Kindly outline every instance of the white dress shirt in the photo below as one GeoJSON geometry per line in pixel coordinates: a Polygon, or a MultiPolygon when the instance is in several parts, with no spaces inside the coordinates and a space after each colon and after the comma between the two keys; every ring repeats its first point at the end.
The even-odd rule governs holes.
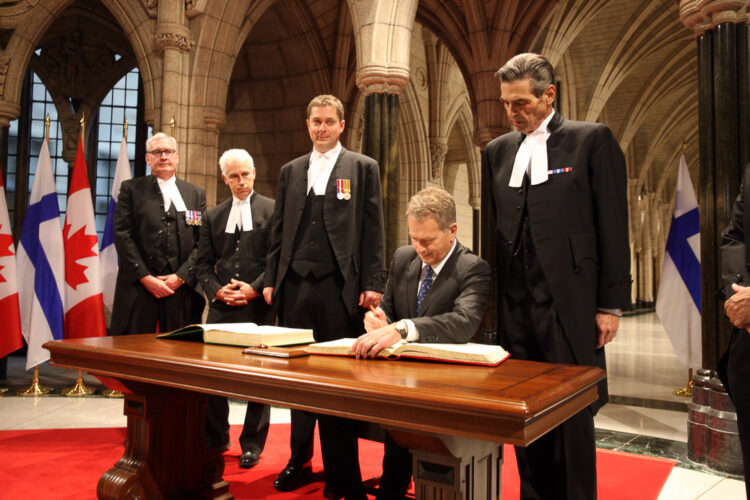
{"type": "Polygon", "coordinates": [[[307,181],[307,193],[312,189],[315,195],[324,195],[330,175],[335,164],[342,149],[339,141],[336,146],[325,153],[321,153],[315,150],[311,153],[307,181]]]}

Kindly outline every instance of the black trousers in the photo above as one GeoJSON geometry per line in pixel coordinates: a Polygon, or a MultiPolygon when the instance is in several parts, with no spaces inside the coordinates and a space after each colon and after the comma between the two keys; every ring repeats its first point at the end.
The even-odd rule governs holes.
{"type": "MultiPolygon", "coordinates": [[[[593,412],[590,408],[586,408],[526,447],[515,447],[521,483],[521,498],[525,500],[566,499],[572,500],[596,498],[596,462],[593,412]]],[[[501,297],[503,343],[514,359],[568,363],[575,363],[574,356],[561,327],[552,299],[538,303],[532,294],[526,294],[520,302],[511,301],[501,297]]],[[[593,330],[591,340],[593,350],[594,334],[593,330]]]]}
{"type": "Polygon", "coordinates": [[[726,375],[722,379],[736,408],[738,428],[742,452],[746,491],[746,495],[750,500],[750,371],[750,334],[744,330],[734,329],[726,355],[727,356],[726,375]]]}
{"type": "MultiPolygon", "coordinates": [[[[357,336],[364,332],[363,320],[364,310],[351,315],[341,298],[343,279],[337,272],[318,278],[312,275],[302,277],[290,269],[285,279],[279,302],[279,317],[281,325],[291,327],[312,328],[317,342],[357,336]]],[[[331,491],[340,492],[347,498],[365,498],[358,464],[356,422],[351,420],[292,410],[290,445],[291,449],[291,459],[299,463],[306,463],[312,456],[315,421],[318,421],[327,488],[331,491]]]]}
{"type": "MultiPolygon", "coordinates": [[[[270,405],[252,402],[248,402],[242,431],[240,437],[241,452],[262,452],[267,438],[270,420],[270,405]]],[[[216,449],[222,448],[229,443],[229,424],[228,420],[229,406],[227,398],[221,396],[209,395],[206,411],[206,437],[207,447],[216,449]]]]}
{"type": "Polygon", "coordinates": [[[205,303],[203,296],[198,294],[188,285],[184,284],[177,289],[174,294],[163,298],[156,298],[147,291],[145,287],[139,283],[133,285],[136,297],[130,310],[126,328],[121,332],[113,332],[113,334],[129,334],[146,333],[161,332],[168,332],[188,325],[192,323],[200,323],[205,303]]]}

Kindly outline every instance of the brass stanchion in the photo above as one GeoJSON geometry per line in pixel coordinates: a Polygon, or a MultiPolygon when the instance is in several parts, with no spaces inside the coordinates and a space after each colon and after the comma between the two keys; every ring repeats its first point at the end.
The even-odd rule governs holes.
{"type": "Polygon", "coordinates": [[[114,398],[123,398],[124,394],[122,392],[115,390],[111,389],[107,389],[102,392],[103,397],[114,398]]]}
{"type": "Polygon", "coordinates": [[[71,397],[79,397],[92,395],[97,389],[85,386],[82,380],[82,371],[79,369],[77,378],[76,383],[73,387],[65,389],[60,393],[64,396],[71,397]]]}
{"type": "Polygon", "coordinates": [[[673,392],[674,395],[684,397],[692,397],[692,384],[693,372],[692,367],[689,371],[688,381],[684,387],[676,389],[673,392]]]}
{"type": "Polygon", "coordinates": [[[38,366],[34,368],[34,373],[33,380],[31,385],[25,389],[19,389],[15,395],[25,397],[28,396],[42,396],[47,395],[53,391],[50,387],[43,386],[39,384],[39,371],[38,366]]]}
{"type": "Polygon", "coordinates": [[[8,393],[8,388],[4,387],[1,387],[0,390],[0,397],[2,397],[7,391],[8,393]]]}

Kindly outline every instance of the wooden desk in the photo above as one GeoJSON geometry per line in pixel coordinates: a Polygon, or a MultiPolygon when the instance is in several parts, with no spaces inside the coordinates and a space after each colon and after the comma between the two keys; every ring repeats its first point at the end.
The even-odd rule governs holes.
{"type": "Polygon", "coordinates": [[[154,338],[153,334],[54,341],[46,343],[52,364],[95,374],[108,387],[125,392],[125,412],[129,419],[124,457],[101,477],[96,491],[101,499],[148,498],[232,498],[222,477],[224,467],[223,456],[204,447],[203,414],[207,394],[215,394],[378,423],[391,430],[397,440],[415,453],[415,482],[418,498],[499,498],[499,457],[497,442],[525,446],[597,399],[596,383],[606,375],[599,368],[509,360],[494,368],[414,361],[359,360],[345,357],[317,356],[287,359],[242,354],[241,348],[154,338]]]}

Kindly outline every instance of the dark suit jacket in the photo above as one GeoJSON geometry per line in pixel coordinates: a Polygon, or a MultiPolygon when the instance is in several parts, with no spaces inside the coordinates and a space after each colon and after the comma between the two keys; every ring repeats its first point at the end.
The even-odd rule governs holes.
{"type": "Polygon", "coordinates": [[[455,249],[435,279],[422,303],[419,314],[416,315],[417,289],[422,267],[422,262],[412,245],[399,248],[395,253],[381,306],[390,323],[403,319],[411,319],[419,331],[419,343],[464,343],[470,341],[482,322],[490,289],[491,275],[489,264],[458,242],[455,249]]]}
{"type": "MultiPolygon", "coordinates": [[[[736,283],[742,286],[750,286],[750,250],[745,239],[750,232],[750,214],[744,208],[744,199],[750,199],[750,163],[745,168],[743,182],[734,204],[728,227],[722,232],[721,247],[722,277],[724,286],[724,294],[727,299],[734,294],[730,284],[736,283]]],[[[735,350],[735,356],[746,360],[750,352],[750,339],[745,331],[737,328],[733,328],[732,336],[726,349],[721,357],[717,366],[717,372],[725,387],[736,401],[737,395],[732,389],[738,390],[740,388],[730,386],[730,380],[743,380],[746,384],[750,379],[747,374],[732,368],[735,372],[730,373],[729,362],[730,351],[735,350]]],[[[745,368],[744,372],[750,372],[745,368]]]]}
{"type": "MultiPolygon", "coordinates": [[[[127,180],[122,183],[114,216],[114,242],[119,260],[119,268],[116,284],[114,306],[111,329],[112,333],[120,333],[127,323],[135,297],[134,287],[141,287],[140,278],[150,274],[159,274],[166,264],[166,257],[160,252],[158,244],[164,210],[163,198],[155,177],[150,175],[127,180]]],[[[196,262],[199,227],[186,224],[185,213],[177,212],[177,228],[180,245],[179,268],[174,272],[186,282],[183,286],[193,286],[197,283],[196,262]]],[[[204,214],[206,206],[204,190],[177,178],[176,185],[187,208],[204,214]]]]}
{"type": "MultiPolygon", "coordinates": [[[[357,311],[359,294],[364,291],[382,292],[385,282],[384,255],[384,236],[381,187],[378,164],[370,157],[342,149],[330,175],[325,194],[323,212],[324,225],[344,283],[341,292],[342,298],[351,315],[357,311]],[[345,201],[336,198],[336,179],[349,179],[351,183],[351,198],[345,201]]],[[[275,288],[275,293],[281,291],[283,281],[289,268],[294,248],[294,241],[305,205],[307,194],[307,175],[310,153],[292,161],[282,167],[278,181],[276,201],[270,237],[270,245],[263,286],[275,288]]]]}
{"type": "MultiPolygon", "coordinates": [[[[556,112],[549,125],[551,134],[547,142],[548,170],[572,167],[572,172],[549,175],[548,181],[538,185],[529,185],[527,196],[522,188],[512,188],[508,186],[516,153],[524,137],[520,132],[510,132],[490,142],[483,153],[483,168],[491,187],[491,204],[497,225],[498,289],[501,295],[507,292],[509,283],[505,280],[512,256],[514,239],[521,224],[522,208],[526,195],[528,217],[534,246],[564,331],[578,363],[604,366],[603,350],[594,353],[595,315],[598,308],[610,309],[624,308],[630,304],[630,264],[628,226],[626,166],[624,156],[609,128],[601,124],[565,120],[556,112]]],[[[514,287],[528,284],[509,284],[514,287]]]]}
{"type": "Polygon", "coordinates": [[[249,283],[260,294],[262,294],[263,283],[269,235],[274,205],[274,200],[253,192],[250,199],[253,229],[236,234],[225,232],[228,217],[232,207],[233,198],[228,199],[206,212],[201,224],[197,262],[199,279],[210,305],[208,322],[234,322],[251,321],[264,323],[270,320],[267,316],[270,309],[263,299],[262,295],[242,307],[230,306],[219,300],[213,300],[218,290],[230,282],[232,278],[249,283]]]}

